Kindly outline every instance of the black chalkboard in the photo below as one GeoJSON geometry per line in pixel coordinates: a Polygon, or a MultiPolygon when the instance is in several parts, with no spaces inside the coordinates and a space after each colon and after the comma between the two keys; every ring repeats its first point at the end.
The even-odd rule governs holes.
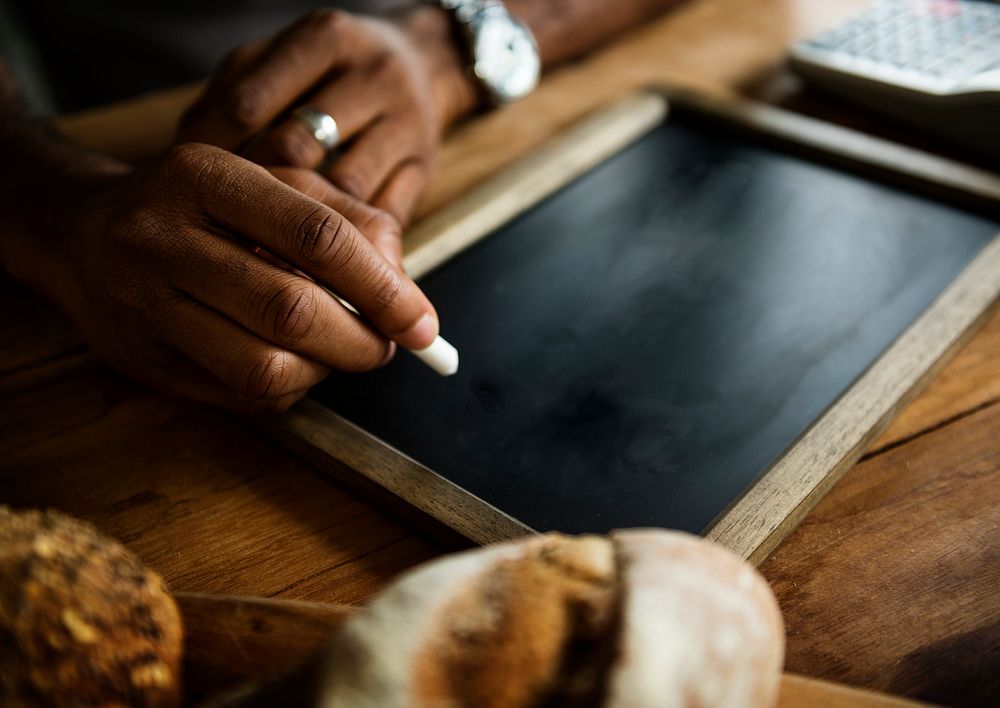
{"type": "Polygon", "coordinates": [[[461,351],[461,370],[445,380],[405,354],[377,373],[357,375],[336,374],[315,390],[312,398],[534,529],[580,532],[649,525],[700,532],[797,439],[927,306],[1000,229],[1000,223],[788,153],[682,111],[630,146],[420,281],[439,311],[445,336],[461,351]]]}

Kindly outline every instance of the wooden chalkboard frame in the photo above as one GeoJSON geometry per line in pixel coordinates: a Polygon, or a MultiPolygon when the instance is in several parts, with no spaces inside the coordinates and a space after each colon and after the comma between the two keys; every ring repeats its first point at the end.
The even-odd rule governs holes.
{"type": "MultiPolygon", "coordinates": [[[[873,173],[881,179],[964,204],[993,211],[1000,207],[1000,176],[824,122],[751,101],[655,90],[637,93],[585,119],[532,154],[421,222],[407,236],[404,253],[407,270],[417,279],[646,133],[665,118],[670,105],[681,103],[740,130],[746,130],[854,171],[873,173]]],[[[756,564],[762,561],[857,460],[903,406],[920,391],[988,318],[1000,297],[1000,233],[854,383],[752,485],[711,523],[703,534],[756,564]]],[[[532,529],[312,400],[305,400],[287,414],[256,424],[320,467],[358,488],[389,491],[378,496],[404,516],[435,519],[469,540],[483,544],[535,533],[532,529]]]]}

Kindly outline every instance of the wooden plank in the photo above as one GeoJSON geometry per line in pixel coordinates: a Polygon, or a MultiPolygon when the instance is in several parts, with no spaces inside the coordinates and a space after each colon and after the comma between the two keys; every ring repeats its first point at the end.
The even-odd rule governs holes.
{"type": "Polygon", "coordinates": [[[782,679],[777,708],[802,708],[806,706],[821,706],[825,708],[905,708],[926,705],[893,696],[882,694],[786,673],[782,679]]]}
{"type": "Polygon", "coordinates": [[[868,456],[912,438],[1000,400],[1000,344],[1000,314],[997,314],[941,372],[921,395],[903,409],[885,432],[869,448],[868,456]]]}
{"type": "Polygon", "coordinates": [[[283,440],[292,437],[319,454],[310,456],[316,464],[337,474],[343,466],[369,480],[424,513],[440,521],[472,541],[484,544],[515,538],[534,533],[532,529],[501,511],[491,506],[414,460],[314,402],[306,400],[282,416],[260,421],[261,429],[283,440]]]}
{"type": "Polygon", "coordinates": [[[131,162],[148,158],[167,148],[174,140],[178,121],[183,110],[193,102],[202,85],[198,83],[143,95],[91,110],[58,118],[57,125],[60,131],[69,138],[91,149],[131,162]]]}
{"type": "Polygon", "coordinates": [[[1000,424],[1000,406],[994,405],[868,460],[851,470],[760,569],[774,589],[785,617],[787,634],[786,669],[792,672],[950,705],[990,705],[1000,693],[1000,512],[1000,453],[996,433],[1000,424]]]}
{"type": "Polygon", "coordinates": [[[752,134],[767,136],[796,151],[855,172],[873,175],[883,181],[922,191],[966,205],[996,213],[1000,212],[1000,174],[860,132],[854,129],[751,100],[722,99],[689,92],[668,92],[687,104],[716,117],[728,124],[740,126],[752,134]]]}
{"type": "Polygon", "coordinates": [[[439,553],[439,548],[336,487],[324,476],[257,435],[224,412],[167,398],[130,382],[94,363],[68,371],[44,384],[4,389],[4,406],[0,407],[0,503],[23,507],[52,507],[93,522],[104,532],[123,541],[178,590],[292,597],[350,604],[364,602],[398,572],[439,553]]]}

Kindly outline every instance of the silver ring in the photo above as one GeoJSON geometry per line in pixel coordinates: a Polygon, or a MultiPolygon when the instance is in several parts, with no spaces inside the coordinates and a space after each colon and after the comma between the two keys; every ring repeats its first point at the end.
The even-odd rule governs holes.
{"type": "Polygon", "coordinates": [[[293,112],[292,116],[306,127],[314,138],[328,151],[336,147],[340,140],[340,132],[336,121],[331,115],[311,106],[302,105],[293,112]]]}

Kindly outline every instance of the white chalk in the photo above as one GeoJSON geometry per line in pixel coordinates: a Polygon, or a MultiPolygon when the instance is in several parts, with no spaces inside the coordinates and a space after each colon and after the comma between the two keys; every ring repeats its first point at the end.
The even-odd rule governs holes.
{"type": "MultiPolygon", "coordinates": [[[[443,377],[451,376],[457,372],[459,367],[459,356],[456,348],[438,334],[431,345],[421,350],[407,350],[443,377]]],[[[323,288],[351,312],[360,317],[360,313],[348,302],[328,289],[323,288]]]]}
{"type": "Polygon", "coordinates": [[[440,375],[446,377],[455,374],[459,367],[459,356],[456,348],[438,334],[430,346],[420,350],[408,350],[440,375]]]}

